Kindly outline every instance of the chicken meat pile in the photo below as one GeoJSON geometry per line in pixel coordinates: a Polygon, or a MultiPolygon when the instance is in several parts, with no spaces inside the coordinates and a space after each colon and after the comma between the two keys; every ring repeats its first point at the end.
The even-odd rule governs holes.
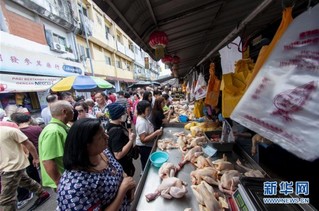
{"type": "Polygon", "coordinates": [[[205,157],[201,147],[207,143],[207,139],[202,135],[193,137],[192,135],[180,132],[174,134],[178,140],[170,139],[165,139],[159,140],[158,146],[161,150],[165,150],[173,148],[178,148],[182,154],[182,160],[177,165],[167,162],[162,165],[158,172],[160,179],[162,180],[161,183],[155,191],[146,195],[146,199],[148,202],[153,200],[160,196],[167,199],[178,198],[182,198],[187,192],[186,183],[177,177],[177,173],[182,170],[183,166],[189,163],[197,168],[190,173],[190,179],[192,183],[191,189],[198,203],[199,210],[217,210],[230,209],[226,200],[226,195],[232,195],[238,186],[240,176],[253,177],[264,177],[265,175],[258,170],[251,169],[243,165],[238,159],[236,163],[230,162],[225,154],[219,159],[213,161],[209,158],[205,157]],[[217,190],[213,190],[215,186],[217,190]]]}

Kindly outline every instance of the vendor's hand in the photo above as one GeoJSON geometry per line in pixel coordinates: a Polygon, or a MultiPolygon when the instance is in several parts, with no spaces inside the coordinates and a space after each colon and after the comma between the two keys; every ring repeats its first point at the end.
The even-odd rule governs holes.
{"type": "Polygon", "coordinates": [[[134,177],[124,177],[120,186],[120,189],[126,193],[127,191],[132,189],[136,187],[136,183],[134,179],[132,178],[134,177]]]}
{"type": "Polygon", "coordinates": [[[158,136],[162,135],[163,131],[162,129],[159,129],[155,131],[156,136],[158,136]]]}
{"type": "Polygon", "coordinates": [[[136,138],[136,134],[134,133],[130,133],[129,136],[129,140],[133,142],[134,142],[136,138]]]}
{"type": "Polygon", "coordinates": [[[34,167],[37,168],[39,167],[39,159],[38,158],[36,159],[34,159],[34,157],[32,162],[34,167]]]}

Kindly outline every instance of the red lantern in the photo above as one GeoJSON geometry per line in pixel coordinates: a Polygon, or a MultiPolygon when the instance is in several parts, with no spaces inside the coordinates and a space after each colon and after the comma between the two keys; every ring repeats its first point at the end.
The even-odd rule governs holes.
{"type": "Polygon", "coordinates": [[[161,60],[164,64],[169,65],[172,63],[173,59],[173,57],[169,55],[165,55],[161,60]]]}
{"type": "Polygon", "coordinates": [[[172,63],[175,64],[181,63],[180,62],[180,58],[178,56],[174,56],[173,59],[172,63]]]}
{"type": "Polygon", "coordinates": [[[164,49],[166,46],[168,42],[168,38],[165,32],[158,31],[154,31],[150,36],[149,40],[149,44],[154,50],[155,48],[155,55],[156,59],[158,59],[163,58],[164,54],[164,49]]]}

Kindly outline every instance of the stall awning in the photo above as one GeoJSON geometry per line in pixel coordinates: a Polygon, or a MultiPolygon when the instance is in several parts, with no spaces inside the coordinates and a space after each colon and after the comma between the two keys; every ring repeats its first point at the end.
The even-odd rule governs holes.
{"type": "Polygon", "coordinates": [[[57,77],[52,77],[34,76],[20,75],[2,74],[1,72],[0,83],[0,93],[9,93],[30,92],[34,92],[45,91],[49,89],[54,84],[58,82],[61,78],[57,77]]]}

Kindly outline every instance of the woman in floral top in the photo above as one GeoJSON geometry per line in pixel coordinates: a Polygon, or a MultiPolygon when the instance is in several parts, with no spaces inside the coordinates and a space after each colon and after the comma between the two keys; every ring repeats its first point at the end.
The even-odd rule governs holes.
{"type": "Polygon", "coordinates": [[[108,138],[100,124],[99,120],[86,118],[76,121],[70,130],[66,141],[64,155],[63,159],[65,170],[60,180],[58,188],[58,210],[125,210],[129,210],[129,202],[131,199],[131,193],[136,185],[134,179],[125,175],[121,166],[107,149],[108,138]]]}

